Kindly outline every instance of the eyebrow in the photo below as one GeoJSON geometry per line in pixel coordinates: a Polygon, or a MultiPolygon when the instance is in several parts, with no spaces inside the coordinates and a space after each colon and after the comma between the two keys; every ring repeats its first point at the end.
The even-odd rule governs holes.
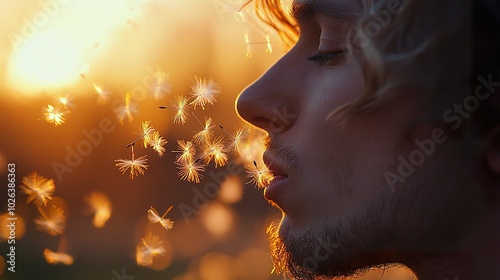
{"type": "Polygon", "coordinates": [[[343,20],[355,19],[358,15],[353,11],[352,11],[343,4],[335,1],[313,0],[306,0],[302,3],[297,3],[294,1],[291,8],[291,16],[297,21],[308,18],[317,14],[326,16],[334,19],[343,20]]]}

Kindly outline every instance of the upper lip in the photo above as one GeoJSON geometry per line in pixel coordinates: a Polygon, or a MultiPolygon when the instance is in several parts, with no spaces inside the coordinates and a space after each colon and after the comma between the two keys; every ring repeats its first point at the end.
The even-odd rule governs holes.
{"type": "Polygon", "coordinates": [[[265,164],[268,168],[271,173],[274,177],[288,177],[288,174],[286,169],[286,165],[279,161],[279,159],[273,155],[273,154],[270,150],[266,150],[263,156],[263,160],[265,164]]]}

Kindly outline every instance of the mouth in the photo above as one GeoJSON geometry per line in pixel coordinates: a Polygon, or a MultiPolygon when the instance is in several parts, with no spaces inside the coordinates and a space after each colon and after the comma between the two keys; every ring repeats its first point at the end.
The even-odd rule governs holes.
{"type": "Polygon", "coordinates": [[[281,207],[280,201],[283,196],[287,184],[289,180],[289,177],[286,166],[285,164],[279,161],[279,159],[272,155],[272,154],[269,150],[264,153],[263,160],[266,165],[271,173],[273,178],[269,184],[264,190],[264,197],[268,200],[281,207]]]}

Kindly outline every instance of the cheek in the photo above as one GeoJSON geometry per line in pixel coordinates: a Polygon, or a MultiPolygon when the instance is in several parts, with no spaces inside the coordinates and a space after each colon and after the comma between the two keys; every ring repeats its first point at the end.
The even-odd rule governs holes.
{"type": "Polygon", "coordinates": [[[326,67],[317,67],[308,78],[310,81],[307,93],[302,96],[301,103],[306,104],[303,109],[308,110],[309,115],[314,116],[324,121],[330,112],[359,98],[364,93],[365,87],[363,76],[358,64],[344,62],[329,69],[326,67]]]}

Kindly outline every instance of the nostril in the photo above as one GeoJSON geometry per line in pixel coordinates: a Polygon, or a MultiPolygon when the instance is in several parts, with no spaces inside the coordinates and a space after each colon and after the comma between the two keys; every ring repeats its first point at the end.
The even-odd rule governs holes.
{"type": "Polygon", "coordinates": [[[251,121],[252,124],[265,130],[268,130],[271,125],[272,121],[269,118],[260,116],[258,117],[254,117],[251,121]]]}

